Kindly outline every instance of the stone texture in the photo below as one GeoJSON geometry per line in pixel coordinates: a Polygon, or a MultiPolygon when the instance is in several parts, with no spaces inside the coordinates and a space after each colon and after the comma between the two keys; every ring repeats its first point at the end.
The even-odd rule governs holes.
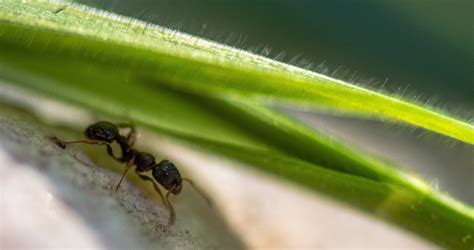
{"type": "MultiPolygon", "coordinates": [[[[206,230],[207,221],[191,219],[199,226],[190,226],[185,223],[167,226],[168,212],[162,205],[149,198],[139,189],[125,180],[122,184],[119,192],[113,192],[120,175],[114,172],[97,166],[83,153],[76,147],[69,147],[65,150],[59,148],[47,138],[53,134],[48,129],[40,125],[32,118],[0,108],[0,192],[1,196],[0,213],[0,240],[2,249],[17,248],[48,248],[55,247],[62,248],[71,247],[78,248],[93,247],[121,249],[210,249],[225,246],[240,248],[238,242],[223,229],[217,236],[215,230],[209,230],[210,234],[208,238],[199,237],[203,234],[196,230],[206,230]]],[[[179,218],[179,222],[186,222],[187,218],[179,218]]]]}

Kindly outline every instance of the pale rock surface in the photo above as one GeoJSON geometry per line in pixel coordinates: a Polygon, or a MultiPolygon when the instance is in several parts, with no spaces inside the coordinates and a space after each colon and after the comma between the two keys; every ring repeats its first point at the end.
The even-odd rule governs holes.
{"type": "Polygon", "coordinates": [[[227,231],[219,227],[220,223],[194,219],[191,225],[184,222],[200,215],[185,213],[178,220],[183,223],[167,227],[168,212],[164,207],[153,200],[147,199],[141,191],[125,180],[117,194],[113,191],[120,175],[109,170],[98,167],[74,146],[64,150],[58,147],[47,138],[53,134],[34,123],[34,119],[25,119],[21,116],[13,114],[6,114],[3,109],[0,118],[0,249],[66,248],[153,249],[210,249],[226,247],[243,248],[227,231]],[[208,232],[207,237],[203,239],[202,231],[208,232]]]}

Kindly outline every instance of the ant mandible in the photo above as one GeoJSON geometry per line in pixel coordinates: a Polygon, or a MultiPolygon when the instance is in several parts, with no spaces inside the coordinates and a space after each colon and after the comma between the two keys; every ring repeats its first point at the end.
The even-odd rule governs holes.
{"type": "Polygon", "coordinates": [[[126,164],[122,176],[115,189],[117,191],[126,174],[132,166],[136,166],[135,171],[138,176],[143,180],[151,182],[154,188],[161,198],[166,207],[170,210],[169,225],[174,224],[175,218],[175,211],[169,199],[171,193],[176,195],[181,192],[183,180],[187,182],[197,191],[203,196],[206,201],[210,204],[210,200],[190,179],[182,178],[178,170],[174,164],[166,159],[156,163],[154,156],[149,153],[139,151],[132,148],[136,139],[136,130],[133,125],[121,123],[116,124],[105,121],[99,121],[87,127],[84,133],[88,140],[70,141],[66,142],[55,137],[51,137],[55,143],[65,150],[67,144],[80,143],[101,145],[105,145],[108,153],[111,157],[118,161],[126,164]],[[114,155],[111,145],[114,141],[118,143],[122,152],[122,156],[118,157],[114,155]],[[165,197],[154,180],[162,185],[167,191],[165,197]],[[120,129],[128,129],[130,130],[126,136],[122,136],[119,132],[120,129]],[[153,178],[141,173],[151,170],[153,178]]]}

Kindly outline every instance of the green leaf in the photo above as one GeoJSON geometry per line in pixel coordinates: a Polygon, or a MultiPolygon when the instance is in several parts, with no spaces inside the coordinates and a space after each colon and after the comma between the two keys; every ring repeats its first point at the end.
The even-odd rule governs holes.
{"type": "Polygon", "coordinates": [[[470,143],[474,143],[474,130],[472,125],[418,105],[344,83],[330,78],[217,44],[151,25],[102,13],[77,5],[68,6],[62,12],[54,13],[62,5],[40,1],[5,1],[0,4],[0,77],[14,83],[20,87],[118,119],[130,120],[164,134],[190,142],[213,153],[219,153],[288,179],[390,221],[444,246],[469,249],[474,245],[473,240],[465,237],[474,233],[474,210],[441,194],[422,181],[396,170],[386,163],[352,150],[264,105],[280,102],[383,119],[390,119],[410,123],[470,143]]]}
{"type": "Polygon", "coordinates": [[[95,11],[76,5],[67,6],[62,12],[54,13],[61,6],[56,3],[37,1],[29,1],[21,2],[8,0],[1,3],[0,16],[2,31],[2,42],[10,45],[30,47],[32,45],[50,53],[90,60],[97,60],[130,69],[140,70],[145,76],[173,86],[204,95],[212,95],[227,99],[238,98],[267,103],[276,101],[289,103],[317,109],[323,109],[403,122],[437,132],[474,145],[474,126],[434,110],[432,107],[418,105],[399,98],[389,96],[355,86],[318,74],[204,40],[163,28],[132,20],[95,11]]]}

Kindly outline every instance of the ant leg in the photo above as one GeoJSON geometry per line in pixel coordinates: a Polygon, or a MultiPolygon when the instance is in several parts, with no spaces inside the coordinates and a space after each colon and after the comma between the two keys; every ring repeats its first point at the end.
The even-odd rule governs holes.
{"type": "Polygon", "coordinates": [[[125,167],[125,169],[120,180],[115,189],[115,192],[117,192],[120,186],[120,185],[129,169],[132,167],[134,158],[130,159],[127,163],[125,167]]]}
{"type": "Polygon", "coordinates": [[[159,188],[158,186],[153,179],[145,175],[140,174],[138,171],[135,171],[138,176],[143,180],[148,181],[152,183],[155,190],[160,196],[165,206],[168,207],[168,205],[163,194],[159,188]]]}
{"type": "Polygon", "coordinates": [[[60,147],[64,149],[65,149],[67,144],[82,143],[89,144],[93,144],[100,145],[107,144],[109,143],[101,141],[95,140],[88,140],[72,141],[66,142],[68,141],[63,141],[58,138],[54,136],[49,138],[60,147]]]}
{"type": "Polygon", "coordinates": [[[61,140],[54,136],[49,138],[57,145],[63,149],[65,149],[67,144],[82,143],[89,144],[102,145],[106,145],[107,149],[107,153],[113,158],[118,161],[123,162],[120,157],[115,156],[113,152],[112,148],[108,142],[94,140],[90,140],[72,141],[68,142],[64,141],[61,140]]]}
{"type": "Polygon", "coordinates": [[[115,159],[116,160],[120,162],[124,162],[121,158],[114,155],[112,147],[111,148],[110,144],[107,144],[106,147],[107,147],[107,151],[108,155],[115,159]]]}
{"type": "Polygon", "coordinates": [[[173,190],[173,188],[167,192],[166,197],[166,201],[167,201],[170,212],[170,216],[169,218],[168,225],[173,225],[175,221],[175,217],[176,217],[174,208],[171,203],[169,199],[169,195],[171,194],[171,190],[173,190]]]}
{"type": "Polygon", "coordinates": [[[187,181],[201,196],[205,199],[208,204],[208,205],[212,206],[212,202],[210,198],[199,188],[194,184],[194,182],[189,179],[185,178],[182,178],[182,181],[187,181]]]}
{"type": "Polygon", "coordinates": [[[126,137],[126,141],[129,146],[132,147],[135,142],[137,138],[137,132],[135,126],[136,125],[125,123],[120,123],[115,125],[120,128],[129,128],[130,130],[126,137]]]}

